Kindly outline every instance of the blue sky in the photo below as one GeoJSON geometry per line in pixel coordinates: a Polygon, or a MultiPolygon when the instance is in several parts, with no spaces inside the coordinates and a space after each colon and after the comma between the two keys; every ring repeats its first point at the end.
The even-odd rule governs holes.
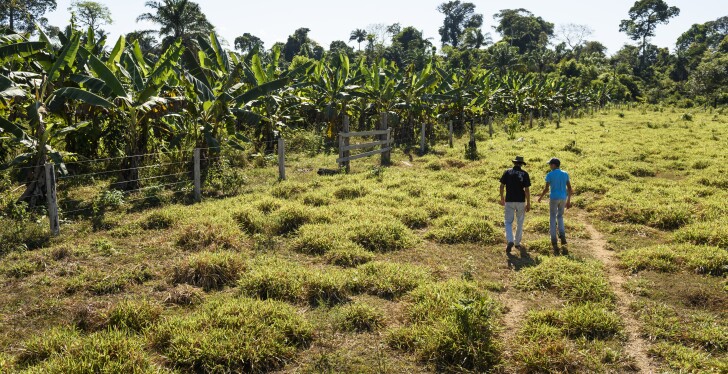
{"type": "MultiPolygon", "coordinates": [[[[372,24],[390,24],[398,22],[405,26],[411,25],[421,30],[439,46],[439,36],[437,32],[443,17],[435,8],[444,0],[370,0],[359,2],[336,0],[267,0],[259,1],[199,0],[202,9],[222,37],[232,46],[235,37],[247,32],[259,36],[269,48],[275,41],[284,41],[296,28],[305,27],[311,28],[310,37],[326,47],[334,40],[348,40],[349,33],[356,28],[364,28],[372,24]]],[[[557,25],[571,23],[588,25],[595,31],[591,39],[600,41],[609,48],[609,53],[613,53],[630,40],[617,30],[620,20],[625,18],[634,0],[503,0],[499,1],[471,0],[485,19],[484,30],[491,32],[495,41],[500,37],[491,29],[495,22],[491,16],[503,8],[524,8],[557,25]]],[[[673,49],[677,37],[695,23],[703,23],[728,14],[728,0],[667,0],[670,5],[678,6],[682,13],[667,25],[660,26],[653,41],[657,46],[673,49]]],[[[153,29],[154,25],[136,22],[136,16],[147,11],[144,0],[99,0],[110,8],[115,24],[106,27],[113,39],[124,33],[138,29],[153,29]]],[[[47,15],[52,24],[59,26],[67,24],[70,14],[67,10],[72,0],[57,0],[58,6],[56,11],[47,15]]]]}

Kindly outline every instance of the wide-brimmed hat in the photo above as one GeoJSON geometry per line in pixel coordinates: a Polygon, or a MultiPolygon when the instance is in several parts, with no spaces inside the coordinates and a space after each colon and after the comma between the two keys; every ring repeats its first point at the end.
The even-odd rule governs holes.
{"type": "Polygon", "coordinates": [[[527,163],[525,161],[524,157],[520,156],[517,156],[513,161],[513,163],[525,165],[527,165],[527,163]]]}

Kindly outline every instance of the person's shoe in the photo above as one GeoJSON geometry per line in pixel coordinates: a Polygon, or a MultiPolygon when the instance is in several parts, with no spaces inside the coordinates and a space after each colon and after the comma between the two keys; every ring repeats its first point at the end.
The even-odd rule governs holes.
{"type": "Polygon", "coordinates": [[[522,244],[519,244],[515,245],[515,247],[518,251],[523,252],[527,251],[526,250],[525,246],[522,245],[522,244]]]}
{"type": "Polygon", "coordinates": [[[560,250],[557,242],[555,241],[553,241],[552,244],[552,248],[555,256],[558,256],[560,254],[560,250]]]}
{"type": "Polygon", "coordinates": [[[506,252],[507,254],[511,254],[511,251],[514,246],[514,243],[513,242],[509,242],[507,245],[506,252]]]}
{"type": "Polygon", "coordinates": [[[562,246],[568,245],[567,244],[567,242],[565,234],[561,234],[563,235],[560,235],[560,241],[562,246]]]}

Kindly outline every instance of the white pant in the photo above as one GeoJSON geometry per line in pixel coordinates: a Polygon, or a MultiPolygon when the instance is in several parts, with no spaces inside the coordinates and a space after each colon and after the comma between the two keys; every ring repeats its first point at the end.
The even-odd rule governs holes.
{"type": "Polygon", "coordinates": [[[525,218],[525,210],[526,202],[506,202],[505,207],[505,225],[506,239],[507,243],[513,243],[517,245],[521,244],[523,233],[523,226],[525,218]],[[517,227],[515,241],[513,234],[513,222],[515,218],[517,221],[517,227]]]}

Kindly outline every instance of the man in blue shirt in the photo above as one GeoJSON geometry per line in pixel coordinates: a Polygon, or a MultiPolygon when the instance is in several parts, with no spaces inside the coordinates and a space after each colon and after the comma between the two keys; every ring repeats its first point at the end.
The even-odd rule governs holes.
{"type": "Polygon", "coordinates": [[[545,194],[550,191],[550,233],[552,246],[555,254],[559,255],[559,249],[557,239],[557,228],[562,247],[567,244],[565,230],[563,215],[565,209],[571,208],[571,199],[573,192],[568,173],[561,170],[561,163],[559,159],[554,158],[549,161],[550,170],[545,179],[546,183],[545,188],[537,200],[540,202],[545,194]]]}

